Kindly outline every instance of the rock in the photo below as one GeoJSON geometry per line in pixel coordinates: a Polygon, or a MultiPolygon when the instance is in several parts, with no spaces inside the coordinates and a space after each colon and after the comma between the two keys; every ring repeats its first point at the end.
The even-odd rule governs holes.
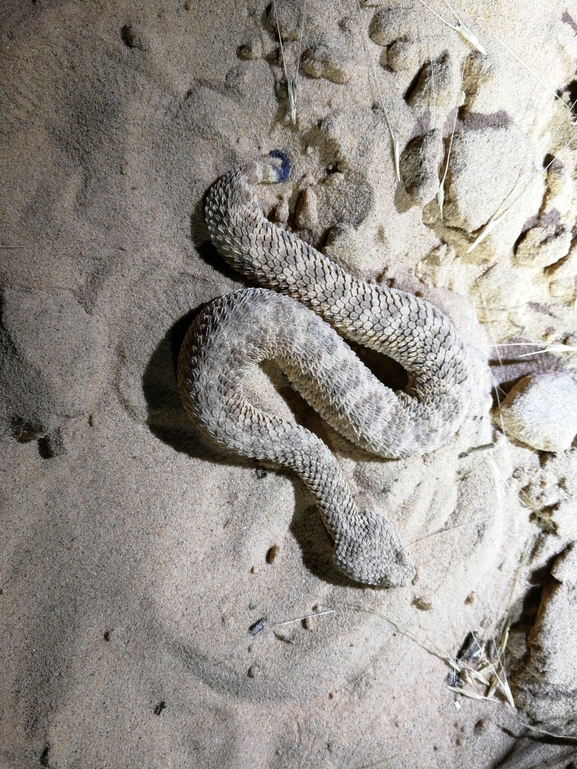
{"type": "Polygon", "coordinates": [[[355,67],[355,60],[339,48],[324,44],[320,44],[305,50],[301,58],[301,70],[313,78],[324,78],[335,83],[343,84],[351,80],[355,67]]]}
{"type": "Polygon", "coordinates": [[[550,573],[555,582],[544,587],[535,623],[527,638],[529,658],[526,668],[520,675],[517,683],[521,690],[522,705],[529,708],[532,715],[540,720],[569,719],[577,716],[577,701],[575,694],[577,687],[577,604],[577,547],[571,546],[558,557],[550,573]]]}
{"type": "Polygon", "coordinates": [[[577,274],[577,247],[574,246],[565,259],[550,266],[546,272],[546,276],[550,278],[549,287],[549,292],[552,297],[559,297],[572,304],[575,299],[576,295],[575,275],[577,274]]]}
{"type": "Polygon", "coordinates": [[[421,52],[419,48],[411,38],[399,38],[389,45],[387,49],[386,63],[393,71],[398,72],[416,69],[418,66],[421,52]]]}
{"type": "Polygon", "coordinates": [[[569,449],[577,431],[577,381],[564,372],[555,371],[537,375],[529,375],[520,380],[509,393],[495,414],[495,423],[504,427],[506,434],[538,450],[557,452],[569,449]]]}
{"type": "Polygon", "coordinates": [[[370,38],[377,44],[384,47],[388,46],[396,40],[402,38],[409,39],[413,30],[413,26],[410,19],[409,9],[400,7],[393,7],[391,8],[384,8],[376,13],[372,20],[369,30],[370,38]]]}
{"type": "Polygon", "coordinates": [[[498,65],[493,57],[484,55],[477,51],[473,51],[468,57],[463,74],[463,87],[465,94],[465,106],[468,112],[475,114],[483,114],[487,115],[494,114],[502,108],[502,101],[495,97],[499,82],[498,65]]]}
{"type": "Polygon", "coordinates": [[[318,219],[317,196],[312,188],[306,188],[300,194],[295,213],[295,220],[298,228],[312,230],[318,225],[318,219]]]}
{"type": "MultiPolygon", "coordinates": [[[[464,122],[463,129],[455,133],[449,169],[445,208],[445,221],[448,226],[460,228],[467,232],[476,231],[488,222],[491,217],[507,208],[511,204],[513,196],[524,190],[533,178],[535,148],[531,140],[503,114],[478,118],[471,117],[464,122]]],[[[512,209],[507,215],[507,222],[514,222],[518,216],[520,228],[524,214],[512,209]]],[[[512,232],[520,231],[514,226],[512,232]]],[[[527,191],[524,200],[530,195],[527,191]]]]}
{"type": "Polygon", "coordinates": [[[238,51],[239,57],[246,60],[254,60],[262,58],[264,54],[264,49],[262,39],[259,37],[253,37],[241,46],[238,51]]]}
{"type": "Polygon", "coordinates": [[[545,214],[552,213],[556,213],[559,217],[561,223],[571,226],[574,221],[576,213],[574,202],[573,203],[576,193],[569,169],[557,159],[548,169],[546,182],[547,186],[547,192],[545,200],[545,214]]]}
{"type": "Polygon", "coordinates": [[[439,190],[439,168],[443,155],[443,146],[441,133],[437,128],[413,139],[401,155],[400,162],[401,175],[407,191],[414,203],[421,206],[431,201],[439,190]]]}
{"type": "Polygon", "coordinates": [[[299,37],[299,33],[302,23],[302,3],[298,0],[284,0],[286,1],[270,4],[266,13],[266,20],[268,29],[276,34],[277,32],[277,24],[283,41],[296,41],[299,37]]]}
{"type": "Polygon", "coordinates": [[[439,109],[445,111],[457,106],[460,83],[460,76],[453,59],[446,50],[442,55],[435,60],[428,61],[422,68],[417,82],[408,97],[408,102],[412,107],[426,109],[439,109]]]}
{"type": "Polygon", "coordinates": [[[534,227],[527,231],[516,252],[516,260],[519,265],[544,268],[557,262],[568,254],[572,240],[572,231],[562,225],[548,224],[534,227]]]}

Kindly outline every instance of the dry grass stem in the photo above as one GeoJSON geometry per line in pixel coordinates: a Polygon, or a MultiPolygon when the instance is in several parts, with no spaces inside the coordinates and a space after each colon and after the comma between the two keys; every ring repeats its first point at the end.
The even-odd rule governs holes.
{"type": "MultiPolygon", "coordinates": [[[[366,31],[362,35],[363,44],[369,67],[378,95],[380,104],[385,118],[390,137],[392,154],[395,172],[398,182],[402,183],[400,171],[400,148],[392,128],[385,105],[384,98],[382,93],[373,61],[370,55],[368,44],[368,35],[366,31]]],[[[362,13],[360,0],[356,0],[359,17],[362,13]]]]}
{"type": "Polygon", "coordinates": [[[275,624],[271,626],[271,630],[272,629],[294,623],[301,622],[307,619],[319,617],[325,615],[337,613],[335,609],[330,609],[319,612],[315,612],[292,619],[280,622],[275,624]]]}
{"type": "MultiPolygon", "coordinates": [[[[445,197],[444,190],[445,181],[447,176],[452,148],[459,109],[459,105],[458,103],[455,109],[455,114],[453,124],[444,172],[437,194],[437,201],[439,206],[441,221],[443,221],[443,210],[445,197]]],[[[463,82],[465,63],[463,63],[461,74],[461,87],[463,82]]],[[[458,101],[460,100],[460,90],[459,92],[458,101]]]]}
{"type": "Polygon", "coordinates": [[[457,26],[448,21],[422,0],[418,1],[442,22],[447,26],[455,31],[464,39],[468,42],[477,50],[482,54],[486,56],[486,50],[481,44],[477,37],[459,18],[453,9],[446,0],[445,3],[457,19],[457,26]]]}
{"type": "Polygon", "coordinates": [[[294,77],[289,75],[281,34],[277,9],[276,0],[273,0],[273,5],[280,47],[283,70],[287,86],[287,91],[289,106],[289,112],[292,124],[296,124],[297,118],[297,100],[298,78],[302,48],[302,44],[304,25],[306,10],[306,0],[303,0],[303,6],[300,25],[298,45],[294,77]]]}
{"type": "Polygon", "coordinates": [[[514,700],[507,680],[504,663],[504,657],[507,644],[511,619],[507,616],[500,631],[498,644],[494,645],[491,640],[483,642],[473,633],[472,637],[477,647],[473,653],[466,649],[458,658],[446,660],[456,674],[455,679],[469,688],[449,684],[448,688],[458,694],[474,699],[491,701],[495,702],[499,701],[496,695],[501,694],[514,709],[514,700]],[[485,687],[486,691],[482,693],[475,690],[475,686],[485,687]]]}
{"type": "Polygon", "coordinates": [[[557,99],[563,104],[566,109],[571,109],[557,92],[557,91],[550,86],[532,69],[502,40],[493,32],[493,35],[498,42],[536,79],[557,99]]]}
{"type": "Polygon", "coordinates": [[[551,737],[564,740],[577,740],[577,735],[567,734],[560,734],[551,732],[528,724],[523,723],[522,726],[527,729],[536,733],[545,735],[551,737]]]}

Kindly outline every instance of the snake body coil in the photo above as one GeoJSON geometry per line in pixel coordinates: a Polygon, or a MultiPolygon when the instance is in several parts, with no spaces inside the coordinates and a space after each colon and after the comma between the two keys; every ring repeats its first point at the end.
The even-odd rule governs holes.
{"type": "Polygon", "coordinates": [[[450,320],[422,298],[356,279],[302,240],[268,221],[261,212],[253,190],[257,183],[285,181],[290,172],[288,157],[277,150],[264,159],[233,170],[215,183],[206,197],[205,216],[211,239],[220,252],[237,270],[280,294],[261,288],[242,289],[211,302],[194,321],[185,338],[179,358],[178,379],[184,406],[195,424],[220,445],[236,453],[288,467],[298,473],[313,495],[324,523],[335,542],[335,563],[353,580],[367,584],[404,585],[411,581],[414,571],[394,527],[382,515],[357,507],[335,457],[321,440],[307,429],[252,406],[243,393],[243,382],[251,368],[265,360],[275,360],[297,390],[334,429],[358,445],[382,457],[398,458],[432,451],[446,442],[458,430],[471,398],[470,365],[467,350],[450,320]],[[408,382],[404,392],[395,392],[383,385],[354,353],[340,335],[396,359],[407,370],[408,382]]]}

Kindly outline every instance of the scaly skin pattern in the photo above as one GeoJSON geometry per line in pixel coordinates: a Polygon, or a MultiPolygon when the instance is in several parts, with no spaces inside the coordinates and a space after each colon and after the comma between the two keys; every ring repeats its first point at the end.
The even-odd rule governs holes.
{"type": "Polygon", "coordinates": [[[358,508],[334,456],[320,439],[305,428],[254,407],[243,394],[243,382],[251,368],[266,360],[275,360],[301,395],[333,428],[360,447],[384,457],[398,458],[429,452],[444,444],[459,428],[472,398],[469,354],[453,325],[440,311],[421,298],[356,279],[303,241],[268,221],[259,209],[254,190],[257,183],[285,181],[291,171],[287,156],[277,150],[264,159],[236,169],[218,180],[208,193],[204,212],[210,235],[219,252],[239,271],[279,294],[262,288],[243,289],[214,301],[193,321],[179,354],[178,383],[187,413],[200,430],[222,447],[242,455],[289,467],[300,476],[316,500],[321,517],[335,544],[334,562],[352,579],[365,584],[393,586],[409,584],[415,573],[395,529],[382,515],[358,508]],[[394,392],[379,381],[353,352],[342,336],[394,358],[405,368],[410,379],[404,392],[394,392]]]}

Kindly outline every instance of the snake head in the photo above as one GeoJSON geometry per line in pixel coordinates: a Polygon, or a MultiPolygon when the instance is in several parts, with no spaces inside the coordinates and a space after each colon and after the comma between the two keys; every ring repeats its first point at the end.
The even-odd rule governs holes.
{"type": "Polygon", "coordinates": [[[352,580],[365,584],[389,587],[406,586],[412,581],[415,571],[403,547],[399,536],[393,525],[383,517],[368,509],[349,520],[346,532],[337,538],[334,556],[335,564],[352,580]]]}

